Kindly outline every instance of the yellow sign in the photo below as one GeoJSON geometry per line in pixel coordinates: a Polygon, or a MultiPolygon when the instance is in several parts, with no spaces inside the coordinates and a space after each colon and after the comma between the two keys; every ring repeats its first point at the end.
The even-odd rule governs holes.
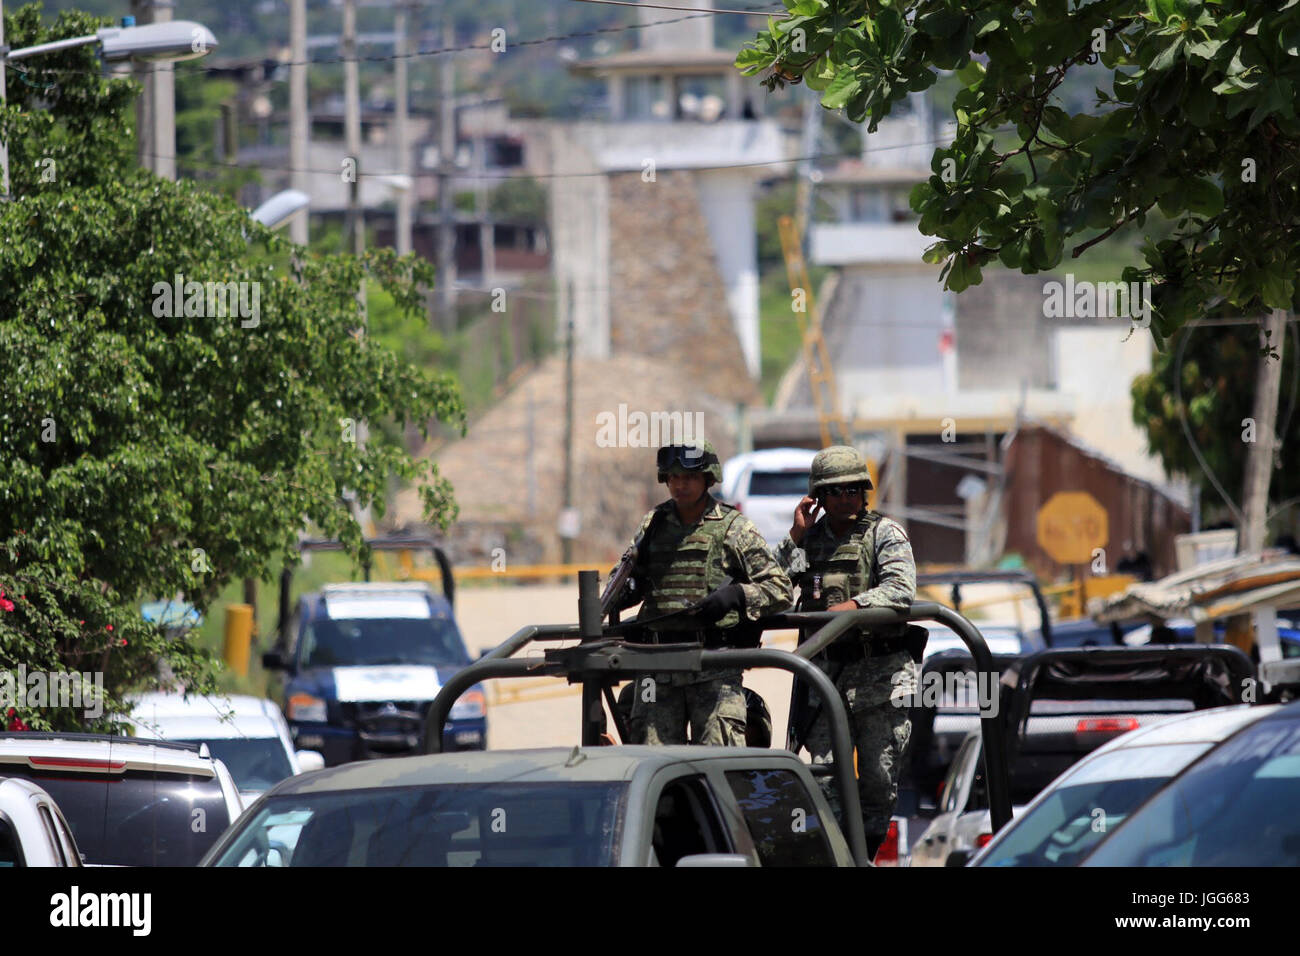
{"type": "Polygon", "coordinates": [[[1037,542],[1052,559],[1061,564],[1084,564],[1092,561],[1094,549],[1105,547],[1109,539],[1108,514],[1099,502],[1086,492],[1057,492],[1039,510],[1037,516],[1037,542]]]}

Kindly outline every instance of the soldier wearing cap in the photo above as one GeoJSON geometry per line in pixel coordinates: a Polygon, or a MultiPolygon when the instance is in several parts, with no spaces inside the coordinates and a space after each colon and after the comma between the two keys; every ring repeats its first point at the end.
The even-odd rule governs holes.
{"type": "MultiPolygon", "coordinates": [[[[658,480],[667,485],[671,497],[645,516],[636,534],[649,530],[642,544],[636,590],[643,600],[636,620],[644,622],[646,638],[657,643],[700,641],[705,647],[756,646],[758,633],[743,627],[761,616],[786,610],[792,602],[791,580],[776,562],[754,524],[736,509],[715,499],[707,489],[721,480],[721,465],[712,444],[705,442],[661,447],[657,454],[658,480]]],[[[739,669],[691,674],[653,674],[636,678],[630,721],[635,742],[654,744],[686,744],[688,726],[692,744],[744,746],[747,708],[739,669]]]]}
{"type": "MultiPolygon", "coordinates": [[[[850,446],[831,446],[818,453],[811,466],[809,493],[796,508],[790,533],[777,548],[777,559],[800,589],[799,611],[840,611],[872,607],[907,610],[916,592],[916,571],[909,539],[899,524],[867,508],[866,493],[873,487],[865,460],[850,446]]],[[[873,855],[886,835],[896,802],[901,761],[912,731],[907,704],[917,689],[925,630],[901,623],[858,630],[835,641],[817,662],[837,686],[848,708],[856,751],[860,798],[868,847],[873,855]]],[[[816,762],[830,762],[830,738],[826,715],[814,699],[797,701],[791,727],[816,762]]],[[[832,806],[841,814],[834,787],[826,787],[832,806]]]]}

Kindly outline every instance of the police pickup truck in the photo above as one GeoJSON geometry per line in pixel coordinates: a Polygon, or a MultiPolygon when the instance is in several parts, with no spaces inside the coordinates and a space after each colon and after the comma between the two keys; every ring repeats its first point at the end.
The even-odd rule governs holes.
{"type": "Polygon", "coordinates": [[[713,747],[577,746],[570,748],[436,754],[383,764],[357,763],[289,778],[276,786],[215,845],[201,866],[854,866],[851,850],[807,767],[791,753],[766,749],[713,747]]]}
{"type": "MultiPolygon", "coordinates": [[[[284,671],[283,706],[297,750],[320,751],[327,767],[358,760],[422,753],[420,746],[426,708],[448,678],[471,662],[452,614],[450,602],[422,582],[332,584],[301,597],[283,633],[283,645],[263,656],[263,667],[284,671]]],[[[465,692],[453,707],[442,741],[446,750],[485,749],[487,737],[485,698],[480,685],[465,692]]]]}

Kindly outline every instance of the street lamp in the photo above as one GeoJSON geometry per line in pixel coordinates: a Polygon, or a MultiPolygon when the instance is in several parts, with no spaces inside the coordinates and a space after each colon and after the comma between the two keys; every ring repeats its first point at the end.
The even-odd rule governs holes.
{"type": "MultiPolygon", "coordinates": [[[[6,103],[5,70],[7,61],[24,59],[46,53],[95,44],[99,44],[101,59],[111,62],[134,58],[151,61],[181,61],[205,56],[219,45],[214,35],[206,26],[190,21],[171,21],[140,26],[128,25],[104,28],[93,34],[50,42],[16,50],[9,50],[4,41],[3,14],[3,0],[0,0],[0,109],[6,103]]],[[[9,200],[9,171],[7,142],[0,142],[0,202],[9,200]]]]}
{"type": "Polygon", "coordinates": [[[310,202],[310,196],[302,191],[290,189],[276,194],[250,213],[250,217],[265,226],[273,229],[285,223],[294,215],[308,206],[310,202]]]}

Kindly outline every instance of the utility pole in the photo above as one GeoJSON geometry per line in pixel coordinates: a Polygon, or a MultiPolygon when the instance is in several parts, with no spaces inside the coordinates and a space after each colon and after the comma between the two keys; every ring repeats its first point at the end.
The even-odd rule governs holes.
{"type": "MultiPolygon", "coordinates": [[[[452,193],[452,177],[456,145],[454,101],[455,91],[454,65],[450,53],[443,53],[440,58],[439,97],[440,101],[438,186],[439,218],[436,268],[440,323],[444,334],[451,335],[456,331],[455,269],[454,197],[452,193]]],[[[450,12],[445,5],[442,12],[442,43],[444,50],[454,46],[454,26],[450,12]]]]}
{"type": "Polygon", "coordinates": [[[397,155],[396,171],[407,181],[407,188],[398,188],[395,229],[395,244],[398,255],[405,255],[412,250],[412,229],[413,185],[411,181],[411,154],[408,136],[408,18],[409,8],[407,0],[398,0],[394,10],[395,54],[394,64],[395,78],[395,128],[394,144],[397,155]]]}
{"type": "Polygon", "coordinates": [[[1245,467],[1245,495],[1243,505],[1243,524],[1239,549],[1243,554],[1263,549],[1266,539],[1269,490],[1275,457],[1277,408],[1280,391],[1281,372],[1287,311],[1275,308],[1262,325],[1269,347],[1276,350],[1279,356],[1276,361],[1266,353],[1259,358],[1253,415],[1255,423],[1255,442],[1248,443],[1245,467]]]}
{"type": "MultiPolygon", "coordinates": [[[[364,221],[360,195],[361,161],[360,155],[362,146],[359,77],[357,56],[356,21],[356,0],[344,0],[341,54],[344,59],[345,125],[346,150],[353,163],[347,219],[347,243],[354,255],[360,257],[364,252],[364,221]]],[[[358,295],[364,318],[366,305],[365,281],[363,277],[358,295]]]]}
{"type": "MultiPolygon", "coordinates": [[[[175,181],[175,112],[173,64],[169,61],[159,62],[137,62],[134,67],[136,78],[142,83],[143,91],[137,102],[138,162],[162,178],[175,181]]],[[[172,0],[132,0],[132,7],[137,25],[168,22],[173,19],[172,0]]]]}
{"type": "MultiPolygon", "coordinates": [[[[574,413],[574,329],[572,283],[570,281],[570,293],[568,297],[568,311],[566,327],[565,386],[564,468],[563,507],[566,515],[570,514],[573,506],[573,435],[574,413]]],[[[567,534],[562,537],[562,560],[565,565],[570,564],[572,559],[572,538],[567,534]]]]}
{"type": "MultiPolygon", "coordinates": [[[[0,202],[7,201],[10,197],[8,143],[7,137],[0,137],[0,202]]],[[[0,104],[7,103],[5,56],[0,53],[0,104]]],[[[0,0],[0,51],[8,52],[5,42],[3,11],[3,0],[0,0]]]]}
{"type": "MultiPolygon", "coordinates": [[[[292,188],[308,193],[307,158],[310,124],[308,111],[307,34],[306,0],[290,0],[290,55],[291,61],[289,79],[290,105],[290,159],[292,188]]],[[[309,241],[309,217],[305,211],[292,220],[289,227],[290,237],[293,242],[304,245],[309,241]]]]}

